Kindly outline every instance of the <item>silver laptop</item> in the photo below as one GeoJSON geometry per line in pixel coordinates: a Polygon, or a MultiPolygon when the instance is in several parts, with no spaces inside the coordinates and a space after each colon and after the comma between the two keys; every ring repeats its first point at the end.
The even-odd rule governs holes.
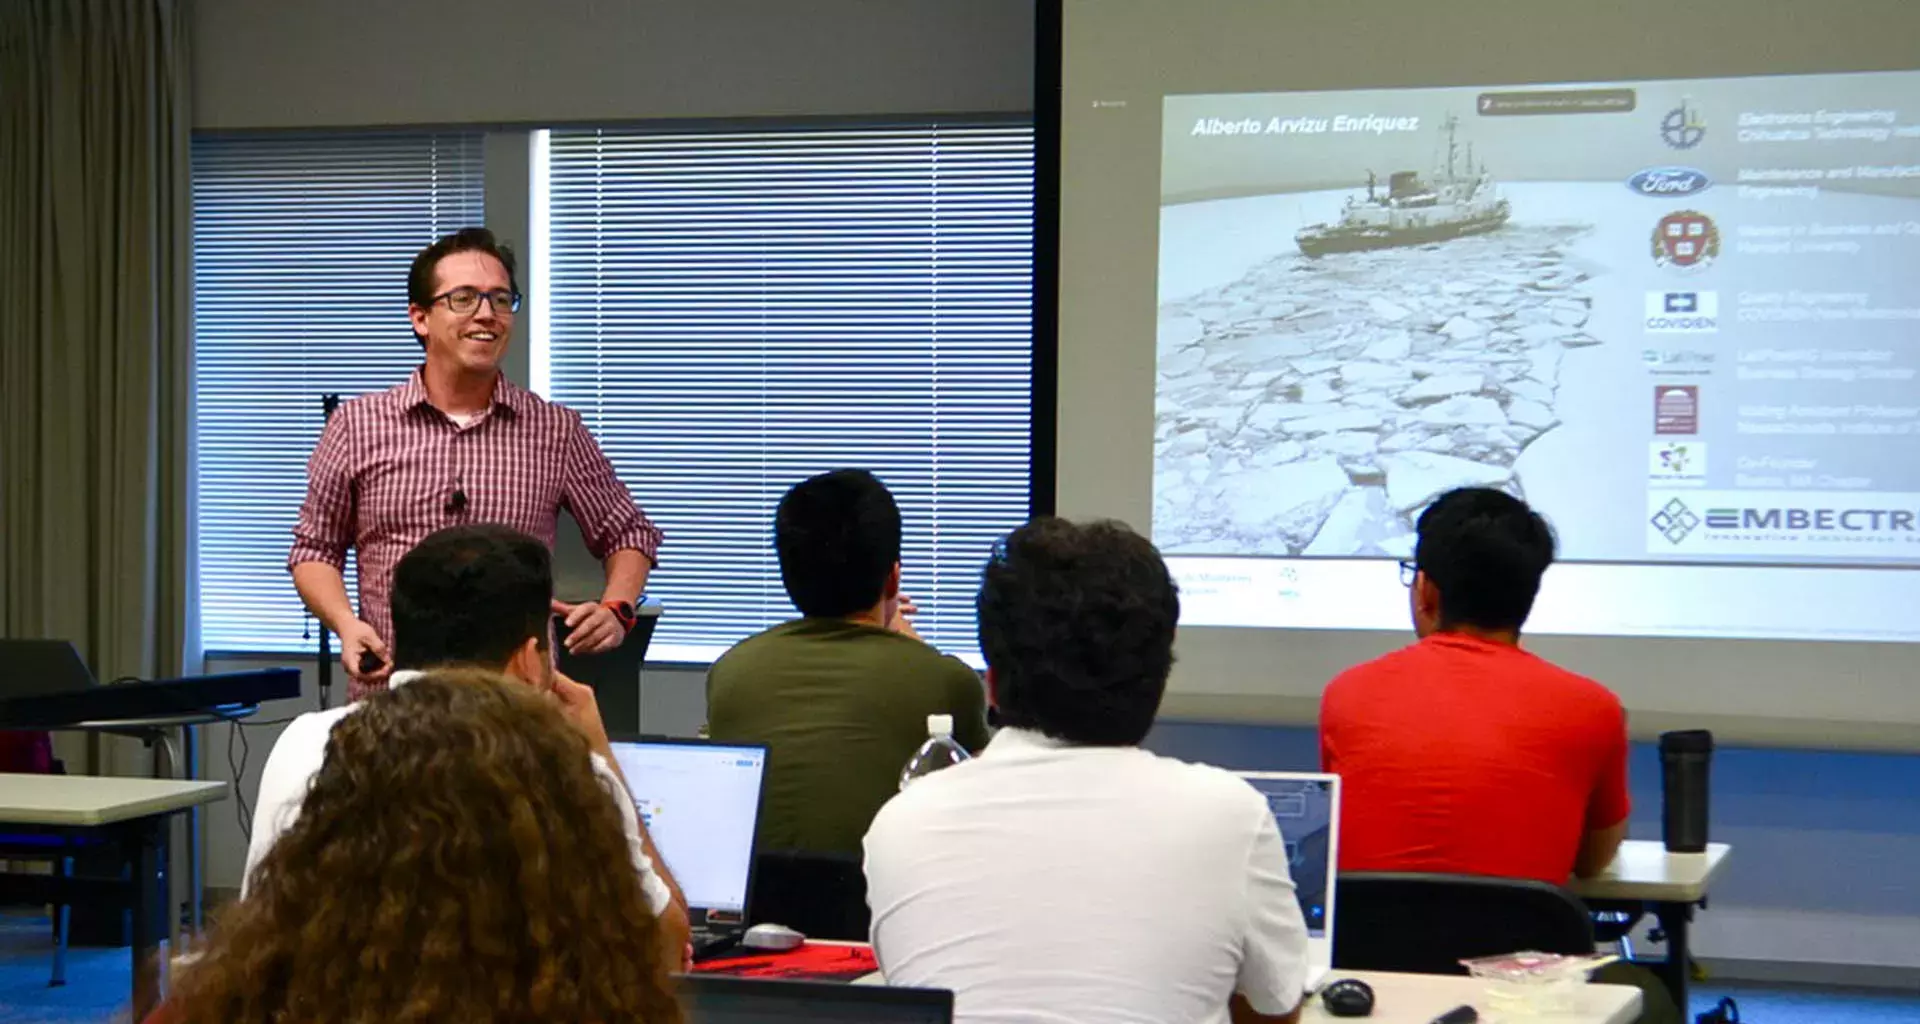
{"type": "Polygon", "coordinates": [[[1340,799],[1339,778],[1329,773],[1235,772],[1266,798],[1281,832],[1308,935],[1307,992],[1316,991],[1331,968],[1334,933],[1340,799]]]}
{"type": "Polygon", "coordinates": [[[767,749],[763,745],[718,743],[704,740],[618,737],[611,744],[644,825],[687,899],[691,920],[696,961],[730,952],[745,931],[753,879],[753,856],[765,780],[767,749]]]}

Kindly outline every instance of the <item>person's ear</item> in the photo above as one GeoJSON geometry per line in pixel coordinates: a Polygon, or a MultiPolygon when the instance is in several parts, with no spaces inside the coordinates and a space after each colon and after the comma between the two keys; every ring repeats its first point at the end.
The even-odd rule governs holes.
{"type": "Polygon", "coordinates": [[[529,637],[511,654],[504,668],[505,675],[544,690],[551,676],[551,658],[548,650],[538,637],[529,637]]]}
{"type": "Polygon", "coordinates": [[[419,343],[424,347],[426,342],[430,309],[414,304],[409,304],[409,318],[419,343]]]}
{"type": "Polygon", "coordinates": [[[1440,617],[1441,603],[1439,591],[1426,574],[1422,572],[1417,574],[1413,585],[1416,613],[1423,619],[1429,622],[1437,621],[1440,617]]]}
{"type": "Polygon", "coordinates": [[[902,580],[902,564],[896,561],[893,566],[884,590],[884,597],[888,599],[894,599],[899,596],[902,580]]]}
{"type": "Polygon", "coordinates": [[[984,681],[986,689],[986,697],[987,705],[992,708],[998,708],[997,687],[997,678],[993,668],[989,665],[984,674],[984,681]]]}

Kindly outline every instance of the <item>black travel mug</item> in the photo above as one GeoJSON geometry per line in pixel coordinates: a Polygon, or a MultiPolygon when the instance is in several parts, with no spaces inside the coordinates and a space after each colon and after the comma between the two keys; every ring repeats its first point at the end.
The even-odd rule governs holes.
{"type": "Polygon", "coordinates": [[[1660,738],[1663,790],[1663,840],[1667,851],[1678,853],[1699,853],[1705,851],[1708,839],[1709,795],[1709,772],[1713,747],[1712,733],[1706,730],[1664,732],[1660,738]]]}

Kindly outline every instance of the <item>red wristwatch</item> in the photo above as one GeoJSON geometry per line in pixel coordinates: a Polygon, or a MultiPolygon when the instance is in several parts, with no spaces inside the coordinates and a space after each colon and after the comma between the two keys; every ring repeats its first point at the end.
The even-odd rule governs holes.
{"type": "Polygon", "coordinates": [[[601,603],[613,612],[625,632],[631,632],[637,623],[637,615],[633,604],[629,602],[608,600],[601,603]]]}

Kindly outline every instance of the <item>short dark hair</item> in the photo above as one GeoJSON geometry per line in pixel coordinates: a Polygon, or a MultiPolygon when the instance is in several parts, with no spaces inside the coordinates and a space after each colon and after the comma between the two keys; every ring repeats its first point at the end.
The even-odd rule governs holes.
{"type": "Polygon", "coordinates": [[[498,670],[531,638],[544,650],[548,640],[553,588],[550,551],[537,539],[503,525],[481,524],[450,527],[431,534],[401,558],[394,571],[392,594],[394,668],[419,670],[451,666],[467,666],[498,670]]]}
{"type": "Polygon", "coordinates": [[[1493,630],[1518,630],[1529,615],[1544,573],[1555,557],[1556,542],[1550,525],[1523,501],[1502,491],[1485,488],[1461,488],[1443,494],[1418,517],[1415,565],[1440,593],[1440,627],[1467,626],[1493,630]]]}
{"type": "MultiPolygon", "coordinates": [[[[521,292],[517,282],[515,257],[510,247],[498,241],[493,232],[485,227],[467,227],[441,237],[425,248],[413,259],[407,281],[409,306],[427,307],[434,299],[438,264],[444,258],[462,252],[480,252],[492,256],[502,264],[508,275],[511,288],[516,295],[521,292]]],[[[415,332],[415,336],[424,347],[425,338],[415,332]]]]}
{"type": "Polygon", "coordinates": [[[993,674],[999,721],[1004,725],[1035,730],[1066,742],[1096,746],[1129,746],[1143,741],[1155,718],[1173,662],[1173,645],[1179,610],[1178,589],[1156,547],[1125,525],[1111,520],[1081,524],[1043,517],[1020,528],[994,546],[976,602],[980,647],[993,674]]]}
{"type": "Polygon", "coordinates": [[[780,502],[775,515],[775,546],[786,591],[803,617],[840,618],[871,608],[881,601],[890,573],[900,559],[902,528],[900,509],[887,487],[866,470],[842,469],[810,477],[791,488],[780,502]]]}

